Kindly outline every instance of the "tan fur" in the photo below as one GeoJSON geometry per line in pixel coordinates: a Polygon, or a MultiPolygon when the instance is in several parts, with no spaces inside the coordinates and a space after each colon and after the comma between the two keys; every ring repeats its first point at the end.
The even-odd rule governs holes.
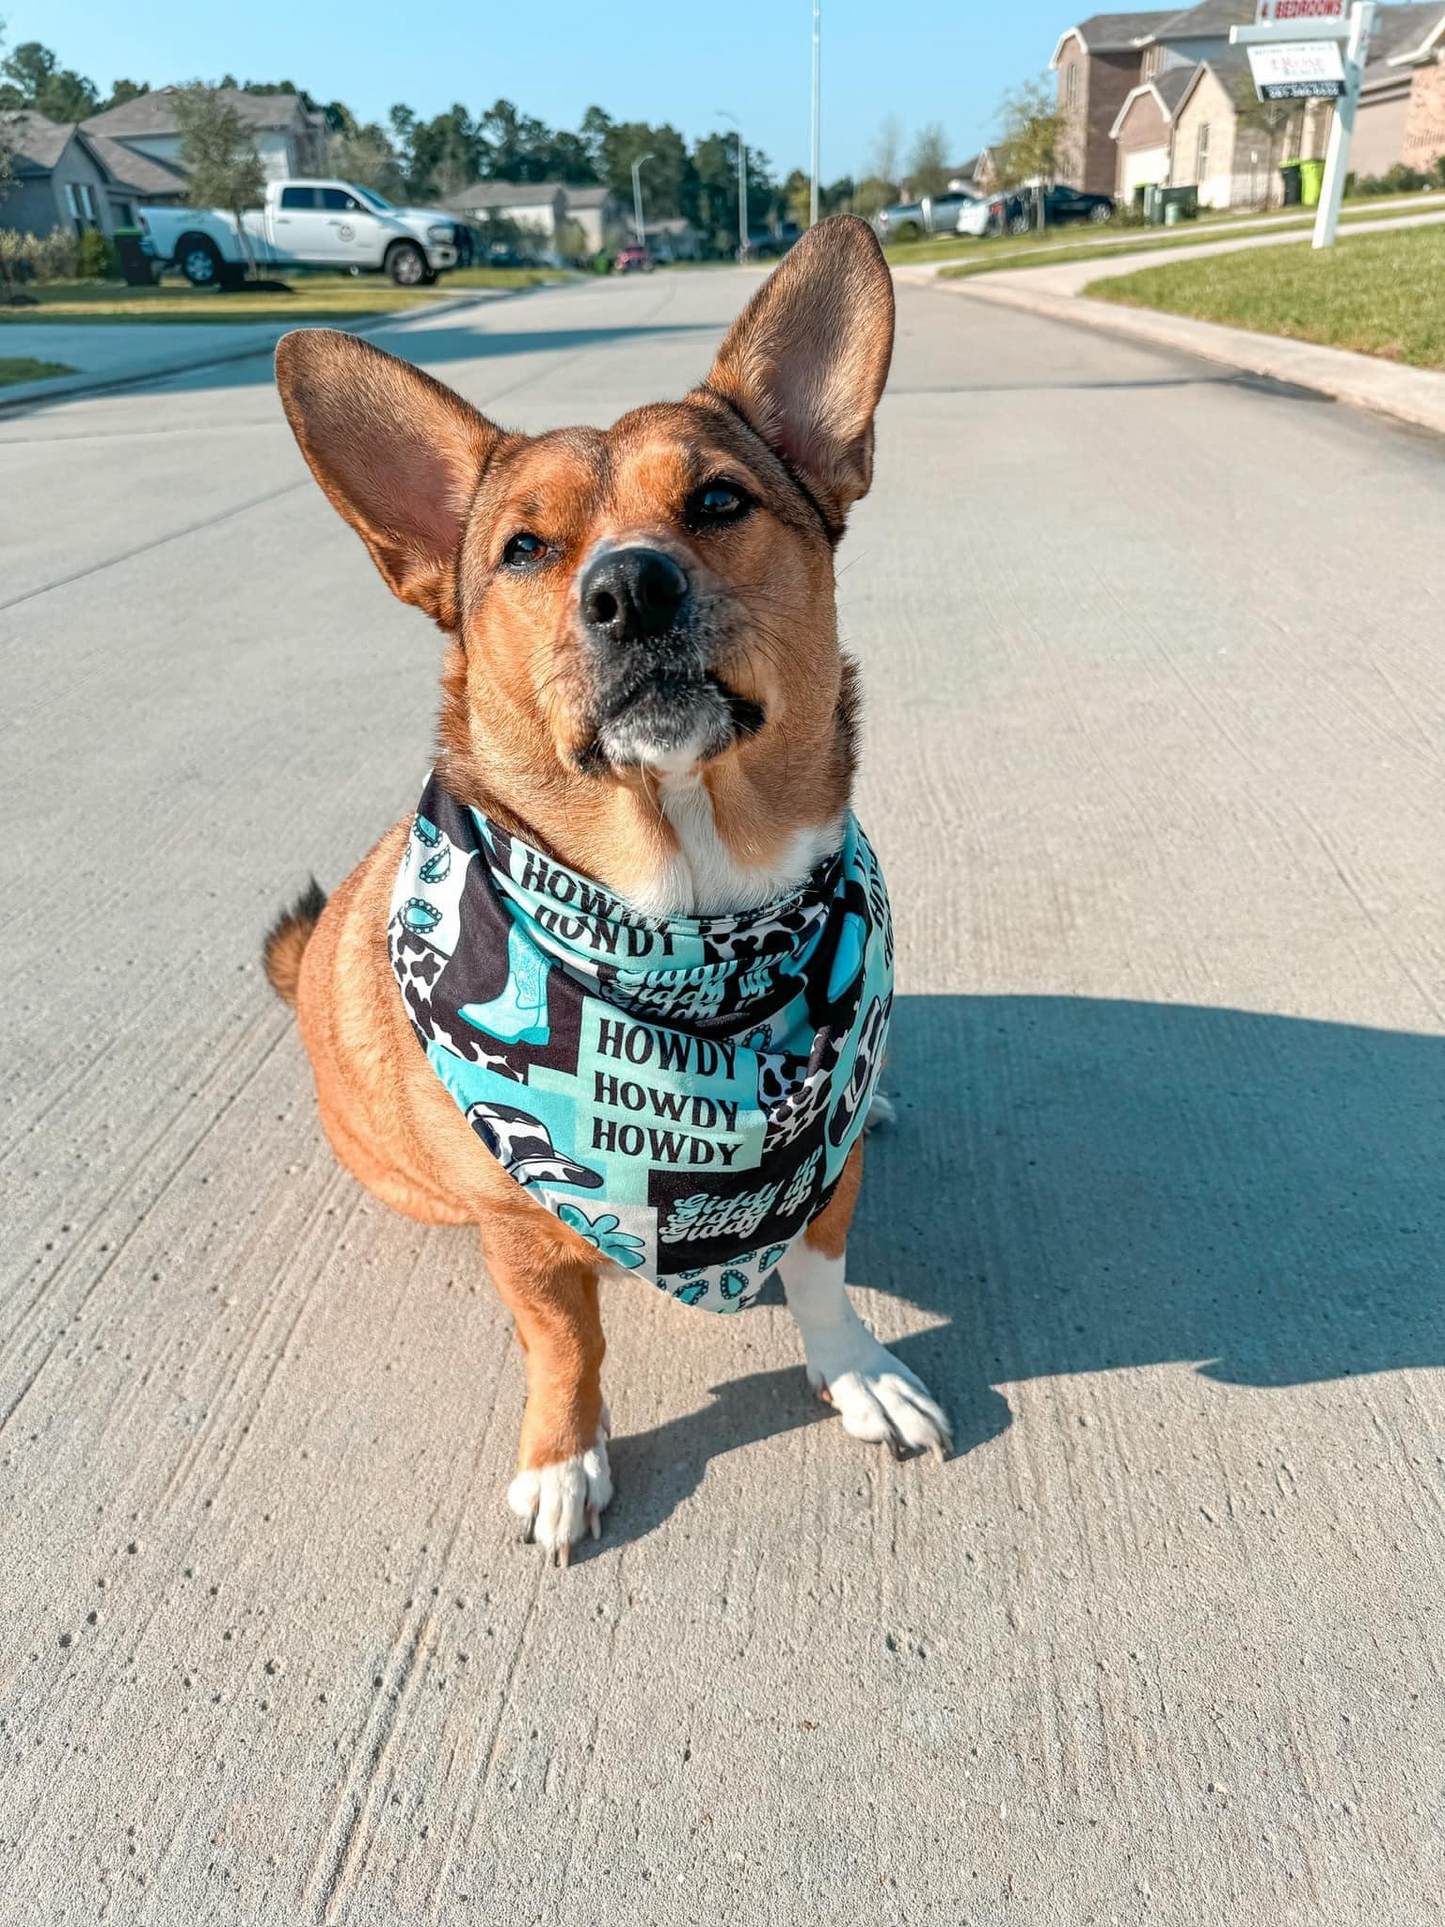
{"type": "MultiPolygon", "coordinates": [[[[307,330],[286,336],[276,357],[283,402],[304,454],[329,498],[358,531],[394,592],[431,614],[452,636],[443,670],[439,768],[452,792],[624,894],[637,891],[675,851],[676,837],[642,771],[582,775],[575,763],[590,691],[575,618],[577,572],[597,543],[627,537],[669,546],[716,605],[729,639],[719,670],[738,693],[763,705],[765,726],[704,767],[717,827],[737,863],[770,864],[798,830],[833,821],[847,806],[852,773],[852,682],[836,638],[831,541],[847,505],[868,486],[870,422],[892,349],[892,286],[870,231],[850,220],[828,222],[801,241],[729,335],[707,386],[684,402],[635,410],[605,433],[581,428],[529,439],[498,429],[437,383],[352,336],[307,330]],[[680,519],[689,492],[721,474],[743,483],[760,506],[727,532],[690,533],[680,519]],[[521,580],[497,571],[502,548],[520,527],[545,535],[558,559],[521,580]],[[811,399],[797,391],[809,361],[819,377],[811,399]]],[[[407,822],[389,832],[310,924],[277,926],[272,980],[283,995],[294,985],[299,1027],[314,1070],[321,1120],[338,1157],[365,1186],[397,1209],[428,1222],[478,1224],[485,1256],[527,1354],[528,1396],[518,1466],[535,1469],[580,1454],[595,1441],[602,1407],[597,1252],[518,1188],[485,1151],[417,1045],[388,960],[385,925],[407,822]]],[[[841,1250],[862,1174],[858,1152],[810,1238],[841,1250]]]]}

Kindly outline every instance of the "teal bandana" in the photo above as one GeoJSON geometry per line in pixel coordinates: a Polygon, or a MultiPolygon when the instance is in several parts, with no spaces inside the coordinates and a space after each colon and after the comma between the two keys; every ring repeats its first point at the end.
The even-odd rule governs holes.
{"type": "Polygon", "coordinates": [[[434,1069],[487,1149],[528,1192],[613,1264],[648,1277],[677,1299],[725,1311],[748,1304],[787,1250],[825,1206],[864,1124],[883,1058],[892,994],[892,936],[886,892],[873,850],[850,815],[841,847],[799,890],[753,912],[704,918],[644,917],[608,890],[456,802],[433,776],[424,791],[397,876],[388,930],[390,956],[412,1023],[434,1069]]]}

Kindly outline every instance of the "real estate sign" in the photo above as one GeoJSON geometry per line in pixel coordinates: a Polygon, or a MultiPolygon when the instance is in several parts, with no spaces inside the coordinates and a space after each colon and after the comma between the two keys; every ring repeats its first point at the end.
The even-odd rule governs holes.
{"type": "Polygon", "coordinates": [[[1258,98],[1265,101],[1316,98],[1337,99],[1345,92],[1345,74],[1340,45],[1336,39],[1319,39],[1246,46],[1258,98]]]}
{"type": "Polygon", "coordinates": [[[1344,21],[1348,11],[1347,0],[1257,0],[1256,13],[1256,25],[1285,25],[1293,22],[1344,21]]]}

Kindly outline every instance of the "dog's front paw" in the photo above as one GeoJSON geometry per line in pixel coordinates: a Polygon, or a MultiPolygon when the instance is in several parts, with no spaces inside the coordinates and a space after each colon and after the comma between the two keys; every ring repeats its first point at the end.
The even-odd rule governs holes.
{"type": "Polygon", "coordinates": [[[846,1432],[864,1441],[885,1443],[897,1459],[912,1451],[932,1450],[941,1460],[953,1443],[949,1419],[916,1375],[861,1327],[847,1335],[847,1344],[825,1348],[825,1357],[808,1359],[807,1374],[810,1385],[838,1411],[846,1432]]]}
{"type": "Polygon", "coordinates": [[[508,1506],[526,1523],[525,1539],[539,1543],[559,1566],[568,1566],[571,1550],[589,1529],[594,1538],[600,1537],[600,1517],[613,1495],[604,1423],[593,1447],[578,1456],[519,1472],[508,1487],[508,1506]]]}

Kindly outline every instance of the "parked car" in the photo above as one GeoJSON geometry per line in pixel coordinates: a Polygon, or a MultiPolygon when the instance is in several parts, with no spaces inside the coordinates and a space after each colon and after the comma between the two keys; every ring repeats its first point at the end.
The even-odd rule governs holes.
{"type": "Polygon", "coordinates": [[[958,190],[934,197],[924,197],[915,201],[898,203],[881,211],[875,219],[880,238],[886,243],[916,240],[927,234],[958,232],[958,220],[963,211],[978,204],[978,197],[958,190]]]}
{"type": "Polygon", "coordinates": [[[385,272],[400,286],[426,285],[470,255],[470,236],[464,224],[438,210],[397,208],[370,189],[336,179],[281,180],[268,182],[262,207],[242,213],[239,229],[236,217],[226,210],[147,206],[137,211],[144,249],[165,266],[175,266],[195,286],[233,285],[243,277],[250,260],[262,268],[315,267],[385,272]]]}
{"type": "Polygon", "coordinates": [[[619,249],[614,264],[614,271],[620,274],[632,272],[652,272],[655,264],[648,248],[640,245],[630,245],[619,249]]]}
{"type": "Polygon", "coordinates": [[[1002,202],[995,198],[970,199],[959,211],[954,232],[979,238],[1000,231],[1002,227],[1002,202]]]}
{"type": "MultiPolygon", "coordinates": [[[[1051,226],[1079,222],[1105,224],[1115,216],[1115,204],[1111,197],[1055,184],[1043,190],[1044,226],[1051,226]]],[[[994,204],[1001,209],[999,225],[1011,232],[1024,233],[1038,225],[1038,190],[1026,189],[1009,194],[994,204]]]]}
{"type": "Polygon", "coordinates": [[[777,258],[787,252],[800,236],[801,230],[797,222],[784,220],[776,230],[770,229],[753,230],[749,237],[749,252],[752,259],[777,258]]]}

